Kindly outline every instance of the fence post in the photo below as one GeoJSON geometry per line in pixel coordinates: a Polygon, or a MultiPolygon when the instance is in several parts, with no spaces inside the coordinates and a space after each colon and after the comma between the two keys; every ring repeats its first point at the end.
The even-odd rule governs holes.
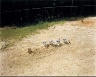
{"type": "MultiPolygon", "coordinates": [[[[72,7],[71,7],[71,15],[73,15],[73,9],[72,11],[73,7],[72,7]]],[[[74,6],[73,5],[73,0],[72,0],[71,5],[72,6],[74,6]]]]}
{"type": "Polygon", "coordinates": [[[0,1],[0,28],[1,26],[1,0],[0,1]]]}
{"type": "Polygon", "coordinates": [[[96,0],[95,1],[95,16],[96,14],[96,0]]]}

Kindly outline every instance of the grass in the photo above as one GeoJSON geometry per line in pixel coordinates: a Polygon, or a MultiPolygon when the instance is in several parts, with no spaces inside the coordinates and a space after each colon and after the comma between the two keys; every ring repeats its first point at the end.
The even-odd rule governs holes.
{"type": "MultiPolygon", "coordinates": [[[[4,41],[11,43],[11,44],[19,40],[21,40],[25,37],[29,35],[35,34],[39,32],[37,31],[43,29],[49,29],[47,28],[56,24],[57,25],[58,24],[62,24],[60,25],[64,24],[65,21],[69,21],[76,20],[81,18],[83,17],[78,17],[80,18],[76,17],[75,18],[74,17],[68,18],[58,19],[60,20],[56,19],[53,21],[44,21],[46,22],[42,21],[36,24],[27,25],[24,27],[22,27],[14,29],[3,29],[5,30],[1,29],[0,30],[0,38],[3,42],[4,41]]],[[[22,26],[22,25],[21,24],[21,26],[22,26]]]]}
{"type": "Polygon", "coordinates": [[[48,29],[48,27],[53,26],[55,24],[61,24],[59,23],[63,24],[65,22],[62,20],[58,21],[54,22],[56,21],[47,22],[49,21],[43,22],[43,21],[36,24],[31,25],[27,25],[24,27],[22,27],[14,29],[10,29],[0,30],[0,37],[2,40],[3,41],[8,41],[6,42],[10,41],[8,42],[14,42],[18,40],[22,40],[22,38],[26,37],[26,36],[38,33],[38,30],[44,29],[48,29]]]}

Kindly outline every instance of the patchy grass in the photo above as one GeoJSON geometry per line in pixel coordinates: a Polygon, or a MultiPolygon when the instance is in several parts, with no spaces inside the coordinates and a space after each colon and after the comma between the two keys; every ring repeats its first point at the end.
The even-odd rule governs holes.
{"type": "Polygon", "coordinates": [[[50,22],[46,21],[44,22],[42,21],[36,24],[31,25],[27,25],[24,27],[22,27],[14,29],[9,28],[5,29],[0,29],[0,38],[1,40],[11,44],[13,45],[13,43],[19,40],[21,40],[25,37],[29,35],[35,34],[39,32],[37,31],[43,29],[49,29],[47,28],[56,24],[57,26],[57,24],[61,24],[61,25],[65,23],[65,21],[69,21],[76,20],[81,18],[82,20],[82,17],[72,17],[70,18],[56,19],[53,21],[48,21],[50,22]]]}
{"type": "Polygon", "coordinates": [[[56,47],[60,47],[64,45],[60,43],[59,45],[55,44],[56,45],[52,45],[50,46],[56,47]]]}
{"type": "Polygon", "coordinates": [[[0,39],[1,37],[2,41],[5,41],[14,42],[18,40],[23,40],[21,39],[29,35],[38,33],[38,30],[44,29],[48,29],[48,27],[53,26],[55,24],[62,24],[65,22],[62,20],[59,21],[45,22],[40,22],[36,24],[30,25],[26,25],[26,27],[23,27],[14,29],[10,29],[0,30],[0,39]]]}

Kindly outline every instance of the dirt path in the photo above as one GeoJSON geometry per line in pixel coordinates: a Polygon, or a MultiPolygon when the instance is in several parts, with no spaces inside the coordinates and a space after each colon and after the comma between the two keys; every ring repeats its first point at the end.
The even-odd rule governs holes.
{"type": "Polygon", "coordinates": [[[15,46],[13,46],[0,53],[0,75],[5,76],[3,75],[20,76],[41,76],[71,76],[87,76],[96,76],[96,17],[92,17],[84,19],[84,22],[78,21],[69,21],[62,25],[60,24],[54,26],[49,28],[48,30],[44,30],[40,31],[40,34],[29,36],[21,41],[16,43],[15,46]],[[69,45],[63,44],[63,46],[59,47],[54,47],[44,48],[42,44],[43,41],[48,41],[52,39],[55,40],[57,39],[60,38],[62,43],[62,39],[65,38],[69,40],[70,40],[71,44],[69,45]],[[33,52],[32,54],[28,54],[28,48],[31,48],[33,52]]]}

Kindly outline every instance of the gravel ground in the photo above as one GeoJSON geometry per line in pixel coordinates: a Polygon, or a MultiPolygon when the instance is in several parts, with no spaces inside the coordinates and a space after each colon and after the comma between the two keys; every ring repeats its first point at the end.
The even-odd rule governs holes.
{"type": "MultiPolygon", "coordinates": [[[[2,52],[0,52],[0,75],[3,76],[96,76],[96,17],[94,17],[84,18],[83,23],[81,20],[73,21],[66,21],[63,25],[59,24],[53,26],[48,28],[48,30],[45,30],[39,31],[39,34],[33,35],[28,36],[28,37],[23,39],[23,40],[16,43],[15,44],[15,45],[6,49],[2,52]],[[52,40],[56,41],[59,37],[62,44],[62,46],[56,47],[50,46],[47,48],[44,47],[42,43],[43,41],[47,41],[48,43],[51,39],[52,40]],[[62,39],[65,38],[68,40],[70,40],[71,44],[63,44],[63,43],[62,39]],[[32,52],[30,55],[28,52],[28,48],[31,48],[32,52]]],[[[1,42],[0,46],[2,47],[3,42],[1,42]]]]}

